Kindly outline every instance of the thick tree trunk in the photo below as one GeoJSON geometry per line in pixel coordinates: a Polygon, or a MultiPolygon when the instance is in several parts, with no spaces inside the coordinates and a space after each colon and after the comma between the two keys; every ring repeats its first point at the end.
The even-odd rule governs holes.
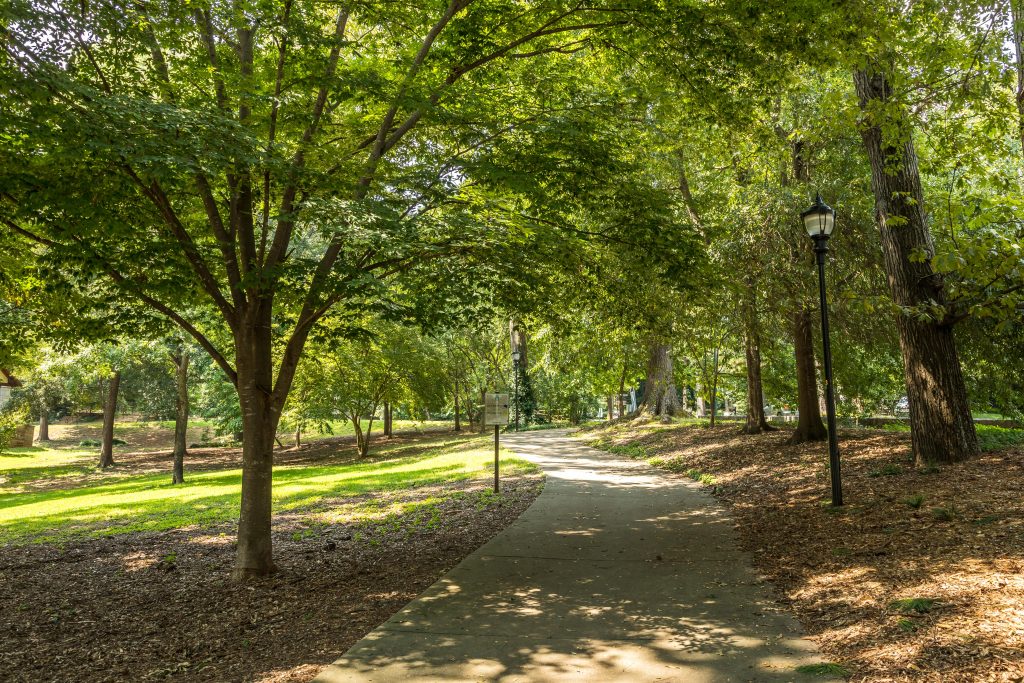
{"type": "Polygon", "coordinates": [[[392,438],[392,402],[386,401],[383,408],[383,434],[385,438],[392,438]]]}
{"type": "Polygon", "coordinates": [[[813,314],[808,308],[802,308],[793,315],[793,329],[796,366],[798,401],[798,420],[796,428],[790,440],[792,444],[825,440],[828,434],[821,417],[819,406],[816,370],[813,343],[813,314]]]}
{"type": "Polygon", "coordinates": [[[658,341],[652,341],[650,344],[643,402],[638,409],[639,413],[659,418],[666,422],[671,417],[682,413],[682,406],[679,400],[674,380],[673,364],[671,356],[671,345],[658,341]]]}
{"type": "Polygon", "coordinates": [[[297,426],[294,433],[294,445],[293,450],[300,450],[302,445],[301,436],[301,429],[297,426]]]}
{"type": "MultiPolygon", "coordinates": [[[[891,100],[892,90],[883,70],[855,71],[854,83],[866,120],[861,132],[871,167],[877,221],[880,231],[884,264],[893,301],[902,308],[945,306],[946,296],[941,279],[932,269],[933,244],[926,220],[916,154],[905,113],[891,100]],[[907,137],[899,140],[883,137],[883,126],[888,130],[904,131],[907,137]]],[[[978,443],[951,325],[920,318],[911,314],[899,314],[896,321],[900,337],[910,409],[911,434],[915,459],[919,463],[960,461],[978,453],[978,443]]]]}
{"type": "Polygon", "coordinates": [[[287,396],[293,375],[281,377],[275,392],[273,372],[274,364],[270,314],[271,301],[257,303],[241,334],[236,335],[236,355],[237,385],[243,424],[242,446],[243,450],[243,466],[237,555],[234,577],[239,580],[268,575],[276,571],[272,547],[272,483],[274,446],[283,403],[282,396],[287,396]]]}
{"type": "Polygon", "coordinates": [[[607,413],[606,418],[610,423],[614,418],[614,403],[612,394],[606,397],[606,409],[607,413]]]}
{"type": "Polygon", "coordinates": [[[173,461],[172,484],[178,484],[184,483],[183,466],[186,453],[189,412],[188,377],[189,357],[185,349],[181,349],[179,353],[173,357],[176,369],[176,410],[173,461]]]}
{"type": "Polygon", "coordinates": [[[49,410],[48,406],[43,406],[40,411],[39,430],[37,441],[42,442],[50,440],[49,431],[49,410]]]}
{"type": "Polygon", "coordinates": [[[758,318],[756,296],[753,285],[750,283],[744,308],[745,344],[747,384],[747,402],[746,419],[742,433],[753,434],[776,430],[767,421],[764,409],[762,374],[762,364],[760,350],[760,323],[758,318]]]}
{"type": "Polygon", "coordinates": [[[101,469],[115,465],[112,454],[114,433],[114,425],[121,375],[120,371],[115,371],[109,380],[107,396],[104,406],[100,464],[101,469]]]}

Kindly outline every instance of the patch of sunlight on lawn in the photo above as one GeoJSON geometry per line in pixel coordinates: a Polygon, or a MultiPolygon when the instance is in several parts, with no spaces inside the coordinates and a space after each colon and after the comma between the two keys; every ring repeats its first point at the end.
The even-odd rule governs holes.
{"type": "Polygon", "coordinates": [[[0,495],[14,492],[17,486],[23,483],[43,479],[52,479],[86,473],[94,470],[98,461],[98,451],[82,450],[52,449],[41,447],[8,448],[0,456],[0,495]]]}
{"type": "MultiPolygon", "coordinates": [[[[186,471],[186,484],[178,486],[169,485],[167,474],[139,475],[67,489],[34,492],[6,493],[0,490],[0,542],[36,542],[60,540],[83,535],[105,535],[146,530],[164,530],[193,525],[208,525],[237,519],[240,495],[241,469],[190,474],[186,471]]],[[[431,484],[489,476],[493,469],[493,453],[488,438],[443,443],[425,452],[383,461],[340,465],[286,466],[274,468],[274,510],[296,510],[315,506],[328,498],[347,497],[431,484]]],[[[511,474],[535,469],[531,463],[503,456],[502,471],[511,474]]]]}

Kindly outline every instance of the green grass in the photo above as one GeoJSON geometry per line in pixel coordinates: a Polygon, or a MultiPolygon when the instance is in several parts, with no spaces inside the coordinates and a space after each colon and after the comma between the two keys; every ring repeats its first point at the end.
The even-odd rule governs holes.
{"type": "Polygon", "coordinates": [[[912,598],[908,599],[903,599],[894,601],[889,604],[889,609],[902,614],[909,614],[913,613],[922,614],[930,612],[933,608],[937,601],[933,599],[923,598],[912,598]]]}
{"type": "Polygon", "coordinates": [[[991,425],[976,425],[976,429],[980,446],[982,451],[993,451],[1002,450],[1018,446],[1024,444],[1024,429],[1017,429],[1007,428],[991,425]]]}
{"type": "MultiPolygon", "coordinates": [[[[440,421],[440,420],[423,421],[394,419],[393,430],[397,432],[408,432],[421,433],[432,430],[452,429],[454,424],[451,420],[440,421]]],[[[314,441],[335,436],[350,436],[354,434],[354,429],[350,421],[335,420],[329,423],[329,429],[324,431],[314,430],[303,434],[303,441],[314,441]]],[[[372,433],[379,436],[383,431],[383,421],[375,418],[372,428],[372,433]]],[[[294,434],[283,427],[279,436],[283,441],[287,441],[288,437],[294,434]]],[[[463,428],[466,428],[468,423],[463,422],[463,428]]],[[[366,430],[366,421],[362,426],[366,430]]]]}
{"type": "MultiPolygon", "coordinates": [[[[1024,429],[1008,428],[994,425],[976,424],[975,426],[981,450],[985,452],[1003,450],[1024,445],[1024,429]]],[[[902,432],[910,432],[910,427],[906,424],[887,424],[882,428],[887,431],[902,432]]]]}
{"type": "MultiPolygon", "coordinates": [[[[194,525],[207,526],[237,519],[240,495],[241,469],[186,474],[186,484],[172,487],[168,474],[114,476],[73,488],[42,491],[11,491],[11,484],[49,475],[53,465],[66,468],[82,467],[70,452],[43,450],[26,454],[16,454],[0,457],[0,475],[5,479],[0,491],[0,543],[58,541],[81,536],[98,536],[141,531],[158,531],[194,525]]],[[[493,469],[493,450],[487,437],[440,441],[427,451],[402,457],[402,448],[395,449],[387,459],[370,462],[332,465],[276,467],[274,473],[274,507],[276,511],[308,510],[327,507],[328,499],[355,496],[489,476],[493,469]]],[[[502,458],[502,473],[510,474],[534,471],[535,465],[515,458],[502,458]]]]}
{"type": "Polygon", "coordinates": [[[704,473],[696,469],[692,468],[686,471],[686,475],[692,479],[706,486],[713,486],[717,483],[715,477],[708,473],[704,473]]]}
{"type": "Polygon", "coordinates": [[[883,466],[881,469],[872,471],[869,474],[870,477],[895,476],[902,474],[902,469],[898,464],[890,463],[883,466]]]}
{"type": "Polygon", "coordinates": [[[923,503],[926,497],[920,494],[916,494],[903,500],[903,503],[910,507],[914,509],[919,509],[923,503]]]}
{"type": "Polygon", "coordinates": [[[96,452],[90,450],[74,449],[69,450],[38,447],[11,448],[0,454],[0,496],[9,493],[16,493],[23,484],[45,479],[56,479],[72,476],[78,476],[95,471],[98,458],[96,452]]]}
{"type": "Polygon", "coordinates": [[[631,458],[638,459],[644,459],[648,457],[648,452],[643,446],[634,444],[619,444],[617,445],[610,445],[602,448],[608,452],[619,455],[624,455],[631,458]]]}
{"type": "Polygon", "coordinates": [[[902,618],[897,621],[897,626],[900,630],[904,632],[911,633],[915,632],[920,628],[917,624],[911,620],[906,618],[902,618]]]}

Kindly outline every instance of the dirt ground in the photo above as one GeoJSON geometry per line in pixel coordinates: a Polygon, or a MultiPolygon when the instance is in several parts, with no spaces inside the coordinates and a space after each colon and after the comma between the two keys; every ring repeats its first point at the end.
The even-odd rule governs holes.
{"type": "Polygon", "coordinates": [[[781,601],[788,603],[829,660],[844,665],[854,681],[973,682],[977,681],[1024,681],[1024,452],[1018,449],[985,454],[968,462],[927,469],[914,468],[908,435],[865,429],[840,432],[845,508],[830,507],[826,446],[821,443],[788,446],[786,431],[746,437],[733,426],[713,428],[637,426],[607,440],[614,444],[643,447],[653,464],[706,481],[717,497],[731,506],[744,547],[753,553],[758,569],[776,585],[781,601]]]}
{"type": "MultiPolygon", "coordinates": [[[[355,524],[317,524],[300,514],[276,515],[274,541],[279,572],[271,579],[240,586],[228,579],[234,558],[234,526],[129,534],[56,545],[0,546],[0,680],[7,682],[72,681],[305,681],[516,518],[540,492],[540,475],[506,477],[500,499],[491,497],[485,480],[406,489],[389,494],[395,502],[442,496],[434,523],[424,519],[422,510],[385,520],[355,524]]],[[[189,471],[237,466],[237,450],[215,449],[190,453],[189,471]]],[[[120,466],[135,473],[167,468],[167,456],[143,453],[123,458],[120,466]]],[[[323,442],[299,452],[283,451],[276,460],[292,464],[326,458],[338,446],[323,442]]],[[[360,502],[352,498],[327,501],[327,509],[360,502]]]]}

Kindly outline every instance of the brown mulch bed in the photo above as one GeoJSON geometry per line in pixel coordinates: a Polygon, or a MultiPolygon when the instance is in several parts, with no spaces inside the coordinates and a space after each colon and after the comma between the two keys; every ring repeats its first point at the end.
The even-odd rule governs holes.
{"type": "Polygon", "coordinates": [[[787,446],[787,431],[750,436],[738,434],[736,425],[716,428],[635,424],[595,434],[614,444],[641,445],[658,466],[674,471],[714,475],[713,493],[731,507],[743,545],[754,554],[755,565],[772,582],[829,661],[842,663],[855,681],[1024,681],[1024,456],[1021,449],[986,454],[970,461],[928,470],[914,467],[908,435],[867,429],[840,432],[845,508],[830,508],[826,445],[819,443],[787,446]],[[896,601],[921,599],[913,605],[896,601]]]}
{"type": "MultiPolygon", "coordinates": [[[[312,524],[300,514],[275,517],[275,557],[280,571],[271,579],[245,584],[232,583],[229,576],[234,557],[233,526],[125,535],[55,545],[0,546],[0,681],[306,681],[521,514],[540,492],[542,477],[533,475],[505,477],[500,498],[488,497],[486,481],[470,481],[408,490],[391,496],[401,501],[423,500],[428,495],[442,498],[431,523],[421,510],[375,522],[358,524],[312,524]]],[[[295,453],[296,458],[315,457],[315,451],[295,453]]],[[[336,500],[338,506],[358,501],[336,500]]]]}

